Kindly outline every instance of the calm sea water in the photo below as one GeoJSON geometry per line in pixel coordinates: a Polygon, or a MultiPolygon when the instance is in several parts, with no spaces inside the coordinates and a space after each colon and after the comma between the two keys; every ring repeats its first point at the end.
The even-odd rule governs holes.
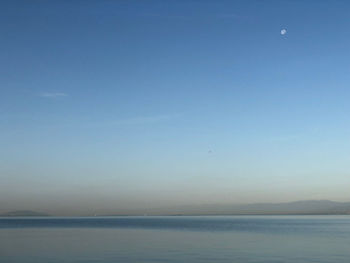
{"type": "Polygon", "coordinates": [[[230,216],[186,217],[144,217],[66,218],[0,218],[0,262],[9,263],[37,263],[76,262],[83,263],[103,262],[107,263],[122,262],[235,262],[240,263],[313,262],[346,263],[350,262],[350,216],[230,216]]]}

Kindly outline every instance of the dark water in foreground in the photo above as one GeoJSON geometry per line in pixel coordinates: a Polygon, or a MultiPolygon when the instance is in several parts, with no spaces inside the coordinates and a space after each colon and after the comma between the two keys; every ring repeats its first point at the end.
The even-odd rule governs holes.
{"type": "Polygon", "coordinates": [[[214,216],[210,217],[143,217],[69,218],[0,218],[0,262],[9,263],[43,263],[74,262],[85,263],[103,262],[107,263],[122,262],[235,262],[240,263],[313,262],[346,263],[350,262],[350,216],[214,216]]]}

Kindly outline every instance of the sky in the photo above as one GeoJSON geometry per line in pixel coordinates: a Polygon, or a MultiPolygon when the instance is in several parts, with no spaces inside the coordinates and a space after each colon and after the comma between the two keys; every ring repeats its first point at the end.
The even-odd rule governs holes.
{"type": "Polygon", "coordinates": [[[74,0],[31,1],[3,0],[0,7],[0,212],[12,210],[35,210],[60,215],[108,213],[151,207],[168,207],[182,205],[275,202],[316,199],[350,201],[350,121],[350,51],[350,3],[346,1],[143,1],[74,0]]]}

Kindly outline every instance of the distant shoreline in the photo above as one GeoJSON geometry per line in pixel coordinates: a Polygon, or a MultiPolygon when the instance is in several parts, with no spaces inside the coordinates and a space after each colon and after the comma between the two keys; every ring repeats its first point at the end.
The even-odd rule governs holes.
{"type": "Polygon", "coordinates": [[[259,216],[268,215],[272,216],[283,215],[350,215],[350,202],[337,202],[326,200],[305,200],[303,201],[299,201],[284,203],[273,203],[233,204],[214,204],[192,205],[188,205],[172,207],[147,208],[143,209],[118,209],[106,212],[100,211],[100,213],[91,211],[81,213],[77,215],[69,215],[71,212],[58,211],[51,214],[29,210],[25,210],[11,211],[6,213],[0,214],[1,217],[46,217],[55,216],[55,214],[65,214],[71,217],[92,217],[133,216],[247,216],[254,215],[259,216]]]}
{"type": "Polygon", "coordinates": [[[43,215],[39,216],[29,215],[24,215],[20,216],[20,215],[15,216],[5,215],[0,215],[0,218],[33,218],[31,219],[38,218],[92,218],[115,217],[199,217],[203,216],[207,217],[224,216],[276,216],[342,216],[350,216],[350,213],[336,213],[332,214],[318,213],[313,214],[303,213],[280,214],[275,214],[267,213],[265,214],[195,214],[173,215],[166,214],[144,215],[99,215],[95,216],[87,215],[80,215],[76,216],[72,215],[63,216],[57,215],[43,215]]]}

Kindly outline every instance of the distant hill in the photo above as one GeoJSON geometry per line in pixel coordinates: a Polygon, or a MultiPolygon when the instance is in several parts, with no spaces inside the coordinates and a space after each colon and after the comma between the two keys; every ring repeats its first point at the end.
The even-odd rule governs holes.
{"type": "Polygon", "coordinates": [[[303,214],[307,215],[330,214],[350,214],[350,202],[337,202],[326,200],[307,200],[303,201],[300,201],[284,203],[265,203],[243,204],[214,204],[194,205],[170,207],[166,207],[155,209],[150,209],[139,211],[135,211],[129,215],[140,215],[144,214],[151,215],[284,215],[303,214]]]}
{"type": "Polygon", "coordinates": [[[26,210],[23,210],[19,211],[11,211],[0,215],[1,216],[11,217],[22,216],[49,216],[48,214],[34,211],[26,210]]]}
{"type": "Polygon", "coordinates": [[[180,207],[176,208],[175,214],[180,214],[182,210],[182,212],[186,214],[192,213],[195,214],[246,214],[262,215],[267,214],[350,214],[350,202],[337,202],[326,200],[308,200],[304,201],[300,201],[285,203],[258,203],[254,204],[232,205],[208,205],[180,207]]]}
{"type": "MultiPolygon", "coordinates": [[[[242,204],[214,204],[192,205],[188,205],[172,207],[168,207],[131,210],[125,210],[115,211],[115,213],[103,214],[99,214],[99,216],[125,216],[136,215],[134,216],[143,215],[172,215],[176,216],[189,215],[350,215],[350,202],[337,202],[326,200],[306,200],[302,201],[281,203],[264,203],[242,204]]],[[[2,214],[0,216],[12,217],[21,216],[51,216],[45,213],[27,210],[22,210],[20,211],[13,211],[2,214]]]]}

